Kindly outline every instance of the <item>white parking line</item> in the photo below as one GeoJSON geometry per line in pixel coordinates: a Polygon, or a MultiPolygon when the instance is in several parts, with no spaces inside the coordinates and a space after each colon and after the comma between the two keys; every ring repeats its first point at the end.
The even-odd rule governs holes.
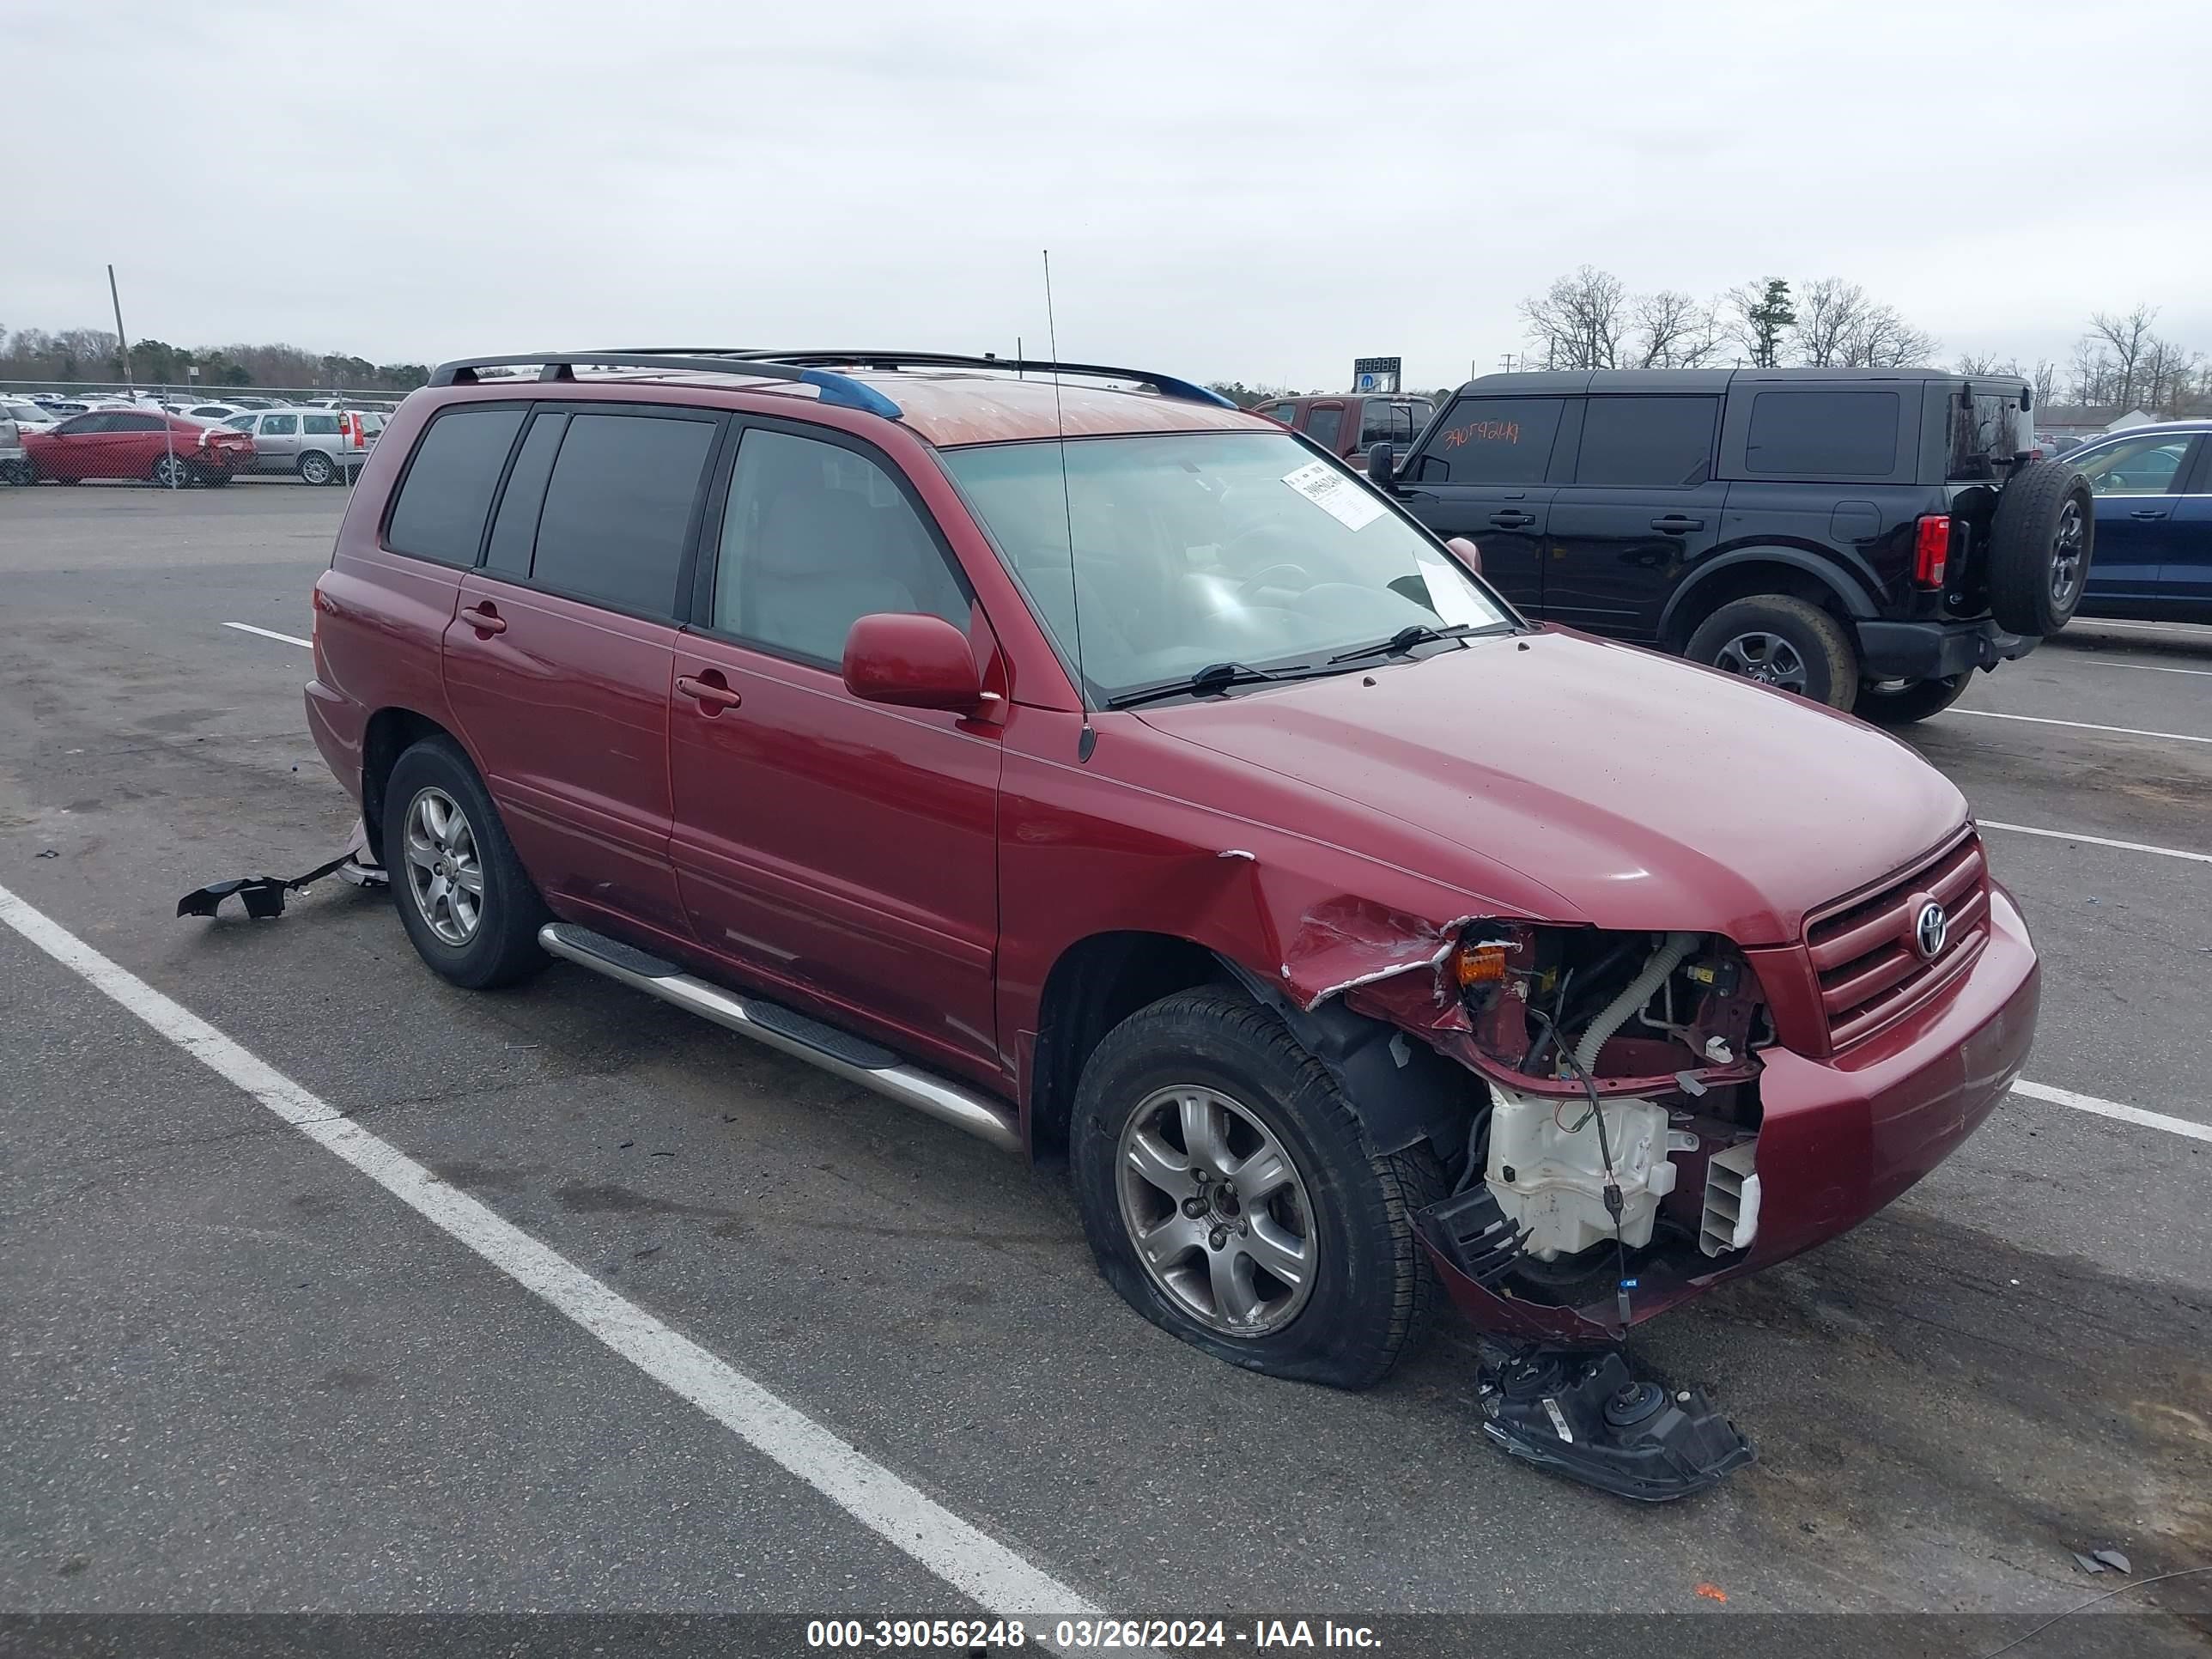
{"type": "Polygon", "coordinates": [[[2187,636],[2212,636],[2212,627],[2203,624],[2167,622],[2154,622],[2095,617],[2080,617],[2080,621],[2086,628],[2106,628],[2156,632],[2177,632],[2187,636]]]}
{"type": "Polygon", "coordinates": [[[0,887],[0,921],[326,1150],[344,1160],[673,1393],[691,1403],[975,1602],[1000,1617],[1045,1613],[1096,1616],[1096,1608],[1044,1571],[963,1520],[696,1342],[680,1334],[475,1200],[436,1179],[427,1169],[338,1112],[185,1008],[101,955],[3,887],[0,887]]]}
{"type": "Polygon", "coordinates": [[[251,624],[233,621],[222,623],[225,627],[309,649],[313,647],[311,641],[251,624]]]}
{"type": "Polygon", "coordinates": [[[1978,827],[2148,854],[2212,864],[2212,854],[2072,832],[2039,828],[1988,819],[1977,819],[1978,827]]]}
{"type": "Polygon", "coordinates": [[[2212,737],[2172,733],[1983,710],[1954,708],[1948,713],[1973,717],[1997,719],[2148,738],[2212,744],[2212,737]]]}
{"type": "Polygon", "coordinates": [[[2011,1093],[2140,1127],[2148,1127],[2212,1145],[2212,1126],[2045,1085],[2022,1081],[2014,1083],[2011,1093]]]}
{"type": "Polygon", "coordinates": [[[2100,661],[2094,654],[2081,653],[2077,659],[2087,661],[2099,666],[2141,672],[2154,672],[2212,678],[2212,670],[2185,668],[2154,665],[2109,662],[2100,661]]]}

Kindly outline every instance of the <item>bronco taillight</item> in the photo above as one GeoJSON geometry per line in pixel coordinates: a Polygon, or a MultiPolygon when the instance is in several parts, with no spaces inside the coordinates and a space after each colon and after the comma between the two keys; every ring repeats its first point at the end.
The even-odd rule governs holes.
{"type": "Polygon", "coordinates": [[[1944,586],[1952,530],[1952,520],[1948,514],[1923,515],[1917,521],[1915,550],[1914,580],[1916,586],[1929,590],[1939,590],[1944,586]]]}

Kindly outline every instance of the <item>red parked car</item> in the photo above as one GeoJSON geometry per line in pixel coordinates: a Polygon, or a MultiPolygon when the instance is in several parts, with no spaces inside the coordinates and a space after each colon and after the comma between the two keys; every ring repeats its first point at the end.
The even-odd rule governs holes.
{"type": "Polygon", "coordinates": [[[254,452],[252,440],[242,433],[150,410],[102,409],[72,416],[46,432],[25,432],[22,442],[37,477],[71,485],[89,479],[147,480],[167,487],[190,483],[225,484],[252,464],[254,452]]]}
{"type": "Polygon", "coordinates": [[[1593,1346],[1683,1298],[1838,1235],[1899,1195],[1971,1133],[2008,1090],[2029,1048],[2039,995],[2036,954],[1955,787],[1907,749],[1851,718],[1732,677],[1523,619],[1483,583],[1469,545],[1446,544],[1305,441],[1171,376],[902,354],[575,355],[524,379],[477,380],[491,358],[442,366],[374,449],[316,593],[313,734],[362,811],[416,949],[457,985],[510,985],[561,956],[1017,1151],[1062,1150],[1103,1273],[1148,1319],[1225,1359],[1273,1374],[1357,1388],[1379,1379],[1419,1334],[1438,1285],[1491,1336],[1593,1346]]]}

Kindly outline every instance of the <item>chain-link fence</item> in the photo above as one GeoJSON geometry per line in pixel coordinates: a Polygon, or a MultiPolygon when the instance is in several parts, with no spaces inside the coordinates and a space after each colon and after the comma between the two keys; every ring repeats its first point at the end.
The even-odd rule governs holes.
{"type": "Polygon", "coordinates": [[[322,387],[224,387],[213,392],[193,386],[0,380],[0,484],[21,486],[97,483],[155,485],[172,489],[227,485],[240,478],[288,479],[312,485],[351,484],[404,393],[322,387]]]}

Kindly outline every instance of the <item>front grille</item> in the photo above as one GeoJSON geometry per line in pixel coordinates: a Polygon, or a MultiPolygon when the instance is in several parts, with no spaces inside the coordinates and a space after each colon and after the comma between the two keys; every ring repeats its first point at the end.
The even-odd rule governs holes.
{"type": "Polygon", "coordinates": [[[1890,879],[1872,893],[1845,900],[1808,919],[1805,939],[1818,979],[1832,1047],[1840,1048],[1870,1035],[1907,1012],[1941,988],[1985,942],[1990,921],[1986,864],[1978,837],[1971,832],[1930,859],[1890,879]],[[1923,956],[1916,941],[1918,917],[1930,899],[1943,907],[1948,924],[1942,945],[1932,958],[1923,956]]]}

